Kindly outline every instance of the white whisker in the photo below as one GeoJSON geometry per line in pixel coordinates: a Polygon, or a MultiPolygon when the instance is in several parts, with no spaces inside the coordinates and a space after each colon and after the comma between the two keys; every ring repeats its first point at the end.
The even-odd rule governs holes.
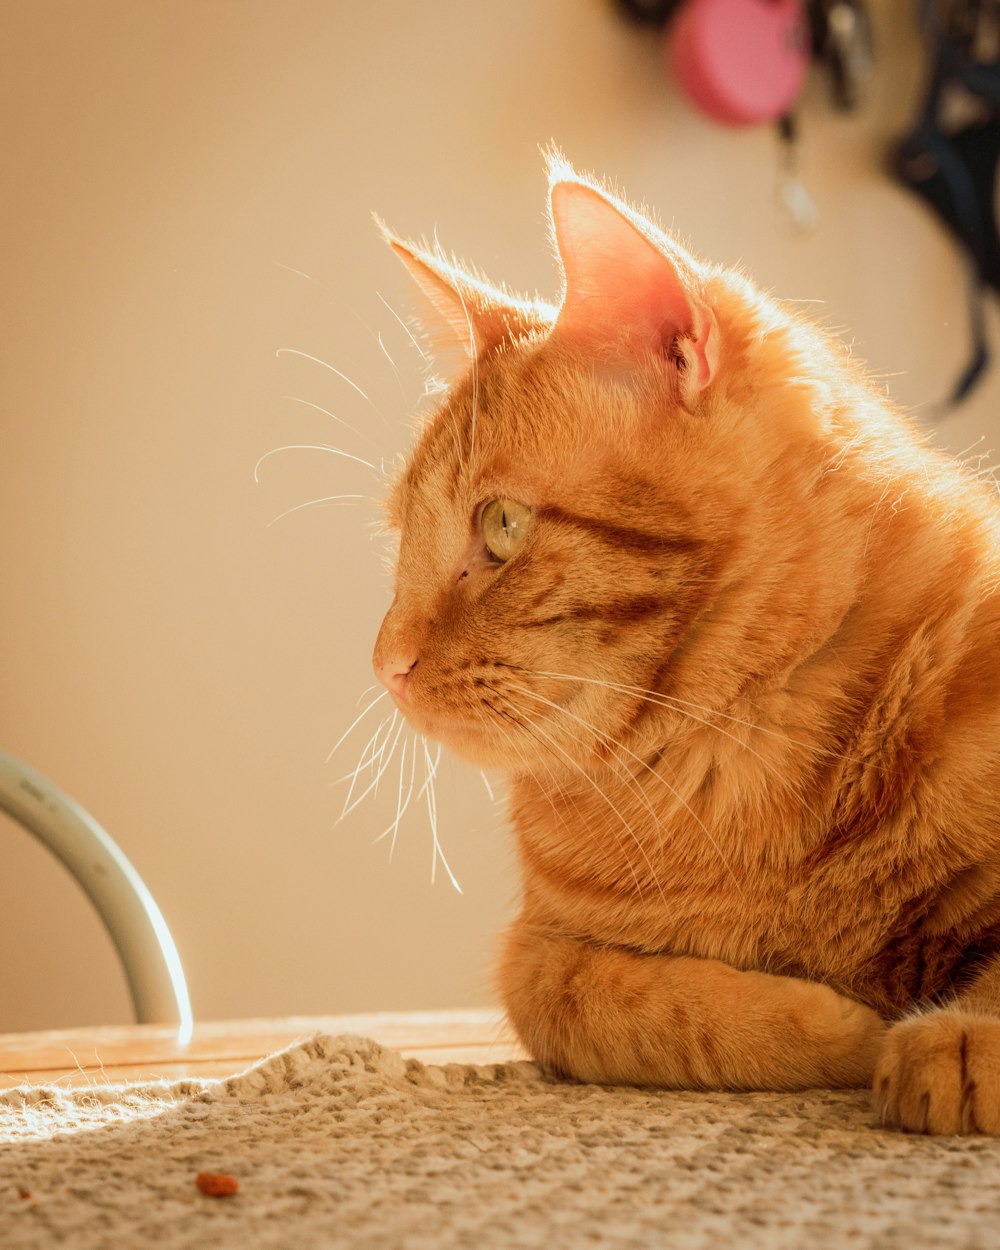
{"type": "MultiPolygon", "coordinates": [[[[576,721],[594,733],[597,738],[627,754],[671,793],[701,829],[718,855],[720,860],[730,874],[739,892],[744,894],[740,881],[728,858],[707,826],[676,788],[639,756],[622,743],[606,734],[602,734],[596,727],[550,700],[526,687],[518,687],[518,692],[538,700],[576,721]]],[[[658,827],[661,823],[650,806],[648,800],[644,800],[658,827]]]]}
{"type": "MultiPolygon", "coordinates": [[[[538,676],[600,686],[623,693],[678,711],[683,711],[684,707],[694,708],[707,714],[753,730],[793,745],[809,747],[808,743],[799,741],[780,731],[774,730],[718,710],[673,696],[632,685],[612,682],[606,680],[540,670],[522,670],[538,676]]],[[[697,722],[718,729],[721,734],[727,732],[711,723],[692,716],[697,722]]],[[[747,746],[739,739],[733,738],[740,746],[747,746]]]]}
{"type": "Polygon", "coordinates": [[[353,425],[324,407],[307,399],[289,394],[282,394],[281,398],[309,407],[338,423],[373,446],[378,446],[376,442],[353,425]]]}
{"type": "Polygon", "coordinates": [[[376,332],[376,336],[379,347],[394,370],[398,378],[399,372],[396,363],[387,348],[383,340],[380,332],[376,332]]]}
{"type": "Polygon", "coordinates": [[[372,761],[381,760],[392,732],[399,720],[399,709],[394,709],[391,717],[386,717],[379,728],[378,737],[372,753],[372,761]],[[388,728],[385,727],[388,721],[388,728]]]}
{"type": "MultiPolygon", "coordinates": [[[[393,720],[384,737],[373,761],[371,771],[374,776],[374,797],[377,798],[379,786],[379,781],[386,769],[376,772],[385,756],[392,730],[396,723],[396,714],[394,714],[393,720]]],[[[393,741],[390,757],[395,748],[395,741],[393,741]]],[[[404,727],[405,722],[400,722],[400,732],[404,727]]]]}
{"type": "Polygon", "coordinates": [[[380,348],[392,368],[403,401],[407,404],[409,403],[403,383],[399,368],[390,353],[383,340],[380,332],[376,332],[377,341],[380,348]]]}
{"type": "Polygon", "coordinates": [[[290,348],[280,348],[276,350],[276,357],[285,354],[297,355],[318,364],[333,373],[346,383],[377,411],[377,406],[361,387],[340,370],[319,358],[298,349],[290,348]]]}
{"type": "MultiPolygon", "coordinates": [[[[535,722],[532,722],[532,728],[543,734],[565,759],[574,765],[577,770],[606,801],[622,822],[645,861],[654,885],[662,901],[666,902],[663,890],[652,862],[642,842],[631,825],[612,802],[604,790],[577,761],[535,722]]],[[[635,779],[630,777],[632,791],[644,805],[649,812],[655,824],[659,827],[659,821],[648,799],[642,791],[635,779]]],[[[638,887],[638,882],[630,861],[629,866],[638,887]]],[[[594,728],[581,721],[588,730],[594,728]]],[[[618,773],[620,777],[625,780],[624,774],[618,773]]],[[[529,693],[526,689],[519,693],[529,693]]]]}
{"type": "Polygon", "coordinates": [[[438,835],[436,796],[433,781],[440,758],[441,750],[439,745],[436,761],[432,763],[426,738],[421,736],[427,774],[425,785],[429,821],[431,826],[432,838],[432,858],[431,883],[435,884],[436,872],[436,864],[439,857],[452,885],[458,893],[462,894],[461,888],[451,869],[442,849],[438,835]]]}
{"type": "MultiPolygon", "coordinates": [[[[550,766],[543,756],[539,755],[529,758],[526,747],[520,743],[511,731],[502,726],[508,741],[524,764],[524,772],[530,774],[537,780],[537,769],[540,765],[547,775],[555,793],[579,811],[579,805],[575,795],[570,794],[558,779],[550,766]]],[[[552,811],[564,829],[569,829],[566,819],[555,803],[551,793],[542,785],[541,790],[552,811]]],[[[530,732],[526,723],[517,720],[510,712],[487,703],[490,710],[504,719],[509,719],[519,730],[530,732]]]]}
{"type": "Polygon", "coordinates": [[[388,696],[388,691],[384,690],[372,700],[358,716],[341,736],[330,750],[325,758],[325,763],[329,763],[333,756],[341,745],[355,728],[364,718],[380,701],[388,696]]]}
{"type": "Polygon", "coordinates": [[[393,713],[392,718],[387,717],[383,719],[364,749],[358,763],[353,771],[330,785],[337,785],[350,778],[350,786],[344,802],[344,809],[346,810],[354,792],[360,772],[366,767],[370,767],[370,774],[374,775],[376,769],[383,756],[387,744],[398,719],[398,710],[393,713]],[[378,741],[384,730],[385,734],[379,750],[378,741]]]}
{"type": "MultiPolygon", "coordinates": [[[[534,699],[569,717],[594,736],[594,740],[607,748],[621,749],[643,767],[650,768],[641,758],[620,742],[602,731],[592,724],[561,706],[525,686],[515,686],[517,693],[534,699]]],[[[620,775],[623,781],[631,782],[631,788],[646,808],[655,824],[660,827],[660,820],[650,801],[636,781],[627,771],[620,775]]],[[[667,783],[651,769],[649,771],[666,785],[667,783]]]]}
{"type": "Polygon", "coordinates": [[[371,496],[358,494],[340,494],[316,498],[294,506],[280,513],[267,523],[267,527],[272,526],[285,517],[304,509],[323,504],[351,500],[370,500],[371,496]]]}
{"type": "Polygon", "coordinates": [[[380,473],[375,465],[366,459],[332,446],[324,444],[287,444],[270,450],[262,455],[255,464],[253,471],[253,476],[255,483],[259,484],[259,467],[272,456],[282,452],[297,450],[315,450],[336,455],[351,460],[371,469],[374,473],[380,473]]]}
{"type": "Polygon", "coordinates": [[[421,357],[424,362],[429,364],[430,360],[427,354],[422,348],[417,340],[409,328],[403,320],[382,295],[381,293],[376,291],[376,296],[383,304],[403,329],[410,341],[421,357]]]}
{"type": "MultiPolygon", "coordinates": [[[[406,797],[400,808],[397,804],[397,813],[395,819],[372,841],[373,846],[391,834],[392,838],[389,856],[391,862],[393,857],[397,836],[402,818],[408,809],[413,793],[415,782],[415,772],[417,756],[417,743],[415,733],[412,737],[410,753],[411,757],[411,770],[406,797]]],[[[402,788],[402,777],[403,769],[401,763],[400,778],[400,785],[402,788]]],[[[404,760],[406,744],[404,741],[404,760]]]]}
{"type": "MultiPolygon", "coordinates": [[[[373,790],[377,790],[378,783],[391,762],[396,746],[404,728],[405,722],[400,722],[388,754],[379,766],[374,778],[350,805],[345,805],[337,824],[347,817],[373,790]]],[[[398,711],[395,715],[398,719],[398,711]]]]}
{"type": "Polygon", "coordinates": [[[482,779],[488,795],[491,801],[495,802],[495,797],[493,789],[487,776],[484,770],[480,769],[480,775],[482,779]]]}
{"type": "MultiPolygon", "coordinates": [[[[417,757],[417,735],[413,733],[411,745],[411,769],[406,798],[400,816],[408,809],[414,789],[417,757]]],[[[394,853],[399,826],[398,819],[392,831],[392,837],[390,845],[390,862],[394,853]]]]}
{"type": "Polygon", "coordinates": [[[404,739],[401,751],[399,782],[395,819],[392,826],[393,836],[390,846],[389,859],[391,864],[395,846],[395,835],[398,829],[403,809],[403,780],[407,749],[407,743],[404,739]]]}
{"type": "Polygon", "coordinates": [[[272,260],[272,264],[296,275],[311,281],[313,280],[311,276],[305,272],[276,260],[272,260]]]}
{"type": "MultiPolygon", "coordinates": [[[[577,771],[614,813],[644,856],[645,852],[640,841],[628,821],[603,789],[570,754],[563,749],[550,735],[535,722],[524,720],[521,727],[534,736],[540,736],[577,771]]],[[[635,885],[637,894],[642,897],[643,891],[633,864],[617,832],[612,829],[635,885]]],[[[525,709],[521,708],[506,695],[507,703],[525,716],[525,709]]]]}
{"type": "MultiPolygon", "coordinates": [[[[429,787],[433,787],[436,777],[437,770],[441,756],[441,749],[439,745],[434,764],[428,773],[426,774],[424,782],[416,796],[416,800],[419,801],[429,787]]],[[[421,740],[426,748],[426,738],[421,735],[421,740]]]]}
{"type": "MultiPolygon", "coordinates": [[[[810,751],[814,749],[810,744],[798,741],[781,732],[771,730],[740,718],[671,696],[664,695],[638,687],[585,677],[538,670],[521,669],[516,666],[511,666],[516,670],[554,679],[595,685],[626,694],[641,701],[670,710],[695,723],[710,729],[733,742],[760,762],[763,767],[782,783],[787,783],[788,776],[765,756],[741,738],[711,720],[696,715],[688,708],[695,707],[706,712],[708,716],[719,718],[810,751]]],[[[799,793],[799,797],[810,814],[818,818],[821,814],[806,802],[805,796],[799,793]]]]}
{"type": "Polygon", "coordinates": [[[374,762],[375,754],[373,750],[371,757],[368,756],[369,751],[373,749],[388,718],[385,718],[379,725],[375,732],[364,747],[360,758],[354,769],[336,780],[331,786],[339,785],[346,781],[350,780],[351,784],[348,794],[348,800],[353,791],[358,776],[362,769],[374,762]]]}
{"type": "Polygon", "coordinates": [[[372,775],[381,761],[397,721],[398,712],[391,719],[387,716],[380,723],[375,733],[366,745],[358,764],[355,769],[330,783],[331,788],[355,777],[360,770],[368,768],[372,775]]]}

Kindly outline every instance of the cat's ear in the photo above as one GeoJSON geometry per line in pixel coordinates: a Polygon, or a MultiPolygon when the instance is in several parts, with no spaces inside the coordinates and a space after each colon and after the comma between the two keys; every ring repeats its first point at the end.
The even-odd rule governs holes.
{"type": "Polygon", "coordinates": [[[637,357],[655,353],[677,371],[680,393],[691,404],[711,381],[717,369],[719,332],[714,314],[702,291],[702,279],[695,259],[638,214],[590,184],[566,174],[567,166],[557,162],[550,172],[551,213],[556,243],[564,277],[564,297],[553,336],[583,346],[599,355],[637,357]]]}
{"type": "Polygon", "coordinates": [[[436,364],[447,375],[466,369],[473,360],[498,347],[505,338],[515,340],[531,330],[549,328],[554,317],[554,310],[536,301],[521,299],[492,286],[477,276],[470,274],[438,252],[403,241],[389,231],[377,217],[376,222],[393,251],[403,262],[424,297],[424,307],[418,319],[426,335],[436,364]]]}

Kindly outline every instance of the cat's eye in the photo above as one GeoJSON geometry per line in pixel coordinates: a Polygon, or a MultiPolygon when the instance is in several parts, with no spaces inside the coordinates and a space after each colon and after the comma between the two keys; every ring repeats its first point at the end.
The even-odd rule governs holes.
{"type": "Polygon", "coordinates": [[[491,556],[500,563],[505,562],[520,550],[527,536],[531,520],[531,509],[528,505],[506,498],[499,498],[486,503],[480,512],[480,526],[485,544],[491,556]]]}

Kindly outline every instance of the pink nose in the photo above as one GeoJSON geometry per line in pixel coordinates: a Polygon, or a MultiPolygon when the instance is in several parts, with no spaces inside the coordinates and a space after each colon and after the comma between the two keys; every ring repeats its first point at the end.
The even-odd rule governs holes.
{"type": "Polygon", "coordinates": [[[410,672],[417,665],[417,659],[403,656],[392,656],[383,663],[375,665],[375,673],[380,682],[393,694],[400,698],[405,698],[407,681],[410,672]]]}

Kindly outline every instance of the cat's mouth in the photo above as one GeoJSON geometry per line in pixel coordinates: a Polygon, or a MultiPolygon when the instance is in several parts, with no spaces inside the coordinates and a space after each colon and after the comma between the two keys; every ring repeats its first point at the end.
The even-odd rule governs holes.
{"type": "Polygon", "coordinates": [[[459,711],[430,709],[420,702],[408,697],[392,694],[393,700],[401,714],[412,727],[427,736],[442,740],[447,736],[462,733],[475,733],[482,729],[482,722],[469,715],[464,715],[459,711]]]}
{"type": "Polygon", "coordinates": [[[523,752],[512,752],[510,738],[497,733],[493,727],[482,719],[456,713],[449,714],[429,713],[404,705],[401,709],[408,723],[422,735],[441,744],[459,756],[479,766],[506,770],[512,767],[516,759],[523,758],[523,752]]]}
{"type": "Polygon", "coordinates": [[[487,706],[490,696],[477,691],[475,698],[464,698],[452,705],[443,705],[421,690],[411,687],[402,692],[390,691],[393,703],[409,725],[421,735],[440,743],[460,756],[478,765],[507,770],[517,762],[523,767],[524,747],[514,725],[501,712],[487,706]]]}
{"type": "Polygon", "coordinates": [[[541,755],[551,764],[562,762],[572,767],[593,748],[591,722],[577,714],[576,703],[581,693],[590,687],[566,674],[535,672],[494,653],[478,659],[467,653],[444,659],[429,646],[417,647],[404,633],[395,634],[384,625],[373,658],[374,669],[397,711],[417,733],[444,745],[457,754],[480,765],[508,771],[530,769],[541,755]]]}
{"type": "Polygon", "coordinates": [[[398,690],[390,688],[388,692],[397,709],[411,726],[419,732],[435,739],[441,739],[447,735],[465,732],[474,733],[482,728],[482,721],[469,709],[441,706],[422,691],[408,684],[405,688],[398,690]]]}
{"type": "Polygon", "coordinates": [[[417,681],[398,695],[392,692],[395,706],[413,728],[476,764],[506,771],[521,771],[541,754],[566,761],[579,750],[581,736],[577,727],[586,723],[566,711],[565,705],[578,691],[575,685],[552,691],[559,701],[520,686],[516,693],[506,690],[504,682],[495,683],[481,676],[448,691],[449,702],[444,704],[438,686],[426,690],[417,681]]]}

